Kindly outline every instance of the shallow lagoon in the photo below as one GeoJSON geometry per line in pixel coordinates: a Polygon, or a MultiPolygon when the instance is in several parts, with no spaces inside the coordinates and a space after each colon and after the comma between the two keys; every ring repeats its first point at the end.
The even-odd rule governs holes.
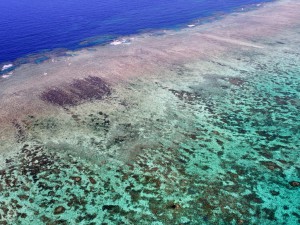
{"type": "MultiPolygon", "coordinates": [[[[164,38],[179,44],[173,58],[168,58],[166,52],[144,46],[141,61],[133,61],[131,65],[124,59],[110,59],[114,67],[127,68],[122,74],[140,74],[140,67],[136,68],[133,63],[147,62],[153,63],[151,56],[157,56],[160,61],[152,71],[153,65],[144,65],[148,72],[138,76],[112,77],[109,74],[118,74],[115,70],[107,75],[102,71],[101,79],[90,85],[90,80],[97,79],[96,62],[87,60],[83,66],[88,72],[82,77],[83,70],[63,82],[53,70],[66,72],[58,66],[44,76],[44,71],[49,68],[51,60],[40,65],[29,65],[16,71],[14,76],[3,81],[1,104],[6,105],[4,96],[17,103],[21,99],[35,106],[33,111],[28,106],[21,117],[18,108],[6,109],[11,115],[3,113],[1,123],[5,129],[1,142],[2,158],[0,208],[1,219],[4,224],[46,224],[299,224],[299,125],[300,92],[299,85],[299,38],[300,26],[292,20],[290,11],[285,18],[283,12],[281,21],[293,26],[276,25],[276,33],[271,29],[272,21],[265,30],[258,26],[252,29],[263,29],[266,33],[245,38],[242,28],[239,33],[231,33],[228,37],[208,35],[197,37],[199,31],[186,30],[179,34],[154,37],[162,43],[164,38]],[[202,48],[211,49],[204,54],[191,51],[183,40],[193,40],[208,40],[202,48]],[[27,72],[42,85],[38,87],[28,86],[27,72]],[[19,81],[19,92],[11,92],[10,84],[19,81]],[[183,53],[188,50],[193,54],[193,61],[183,53]],[[29,92],[38,97],[29,97],[29,92]]],[[[131,46],[116,46],[116,54],[129,57],[130,49],[139,46],[133,42],[131,46]]],[[[61,60],[54,65],[74,64],[75,58],[61,60]]],[[[77,57],[82,60],[88,58],[87,54],[97,54],[97,52],[79,52],[77,57]]],[[[215,29],[226,24],[226,20],[210,24],[215,29]]],[[[263,15],[264,11],[247,14],[251,19],[263,15]]],[[[147,37],[133,40],[139,43],[148,42],[147,37]]],[[[228,20],[245,19],[243,15],[236,15],[228,20]]],[[[276,13],[278,5],[268,6],[276,13]]],[[[279,4],[280,9],[290,9],[279,4]]],[[[300,5],[295,2],[294,11],[300,5]]]]}

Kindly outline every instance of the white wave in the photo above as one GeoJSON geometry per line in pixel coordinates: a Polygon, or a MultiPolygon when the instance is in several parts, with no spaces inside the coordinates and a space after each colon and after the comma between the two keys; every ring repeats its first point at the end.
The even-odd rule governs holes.
{"type": "Polygon", "coordinates": [[[116,40],[110,43],[110,44],[115,46],[118,45],[122,44],[122,41],[116,40]]]}
{"type": "Polygon", "coordinates": [[[110,43],[112,45],[116,46],[117,45],[126,44],[130,44],[130,40],[126,39],[121,39],[123,40],[115,40],[110,43]]]}
{"type": "Polygon", "coordinates": [[[187,26],[191,28],[191,27],[195,27],[197,25],[192,24],[188,25],[187,26]]]}
{"type": "Polygon", "coordinates": [[[10,72],[10,73],[2,75],[1,77],[4,78],[9,78],[13,73],[14,72],[10,72]]]}
{"type": "Polygon", "coordinates": [[[14,65],[12,64],[8,64],[6,65],[5,65],[2,67],[2,71],[6,70],[12,67],[14,65]]]}

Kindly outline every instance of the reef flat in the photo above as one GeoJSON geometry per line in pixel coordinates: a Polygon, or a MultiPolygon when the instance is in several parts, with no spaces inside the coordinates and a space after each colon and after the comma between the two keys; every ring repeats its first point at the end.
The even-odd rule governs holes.
{"type": "Polygon", "coordinates": [[[202,224],[299,224],[300,148],[300,75],[300,3],[295,0],[288,0],[261,5],[258,9],[244,13],[235,13],[213,22],[177,31],[163,31],[128,37],[111,45],[71,52],[67,56],[51,58],[39,64],[27,64],[15,69],[10,77],[0,79],[0,148],[1,152],[0,191],[0,224],[202,224]]]}

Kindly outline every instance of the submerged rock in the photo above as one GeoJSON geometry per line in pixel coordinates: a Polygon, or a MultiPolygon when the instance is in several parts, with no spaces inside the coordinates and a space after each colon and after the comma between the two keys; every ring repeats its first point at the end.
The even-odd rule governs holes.
{"type": "Polygon", "coordinates": [[[89,181],[93,184],[96,184],[96,180],[92,177],[89,177],[89,181]]]}
{"type": "Polygon", "coordinates": [[[64,213],[65,212],[65,208],[63,206],[59,206],[54,209],[54,213],[55,215],[64,213]]]}
{"type": "Polygon", "coordinates": [[[81,177],[72,177],[70,178],[76,182],[80,182],[81,181],[81,177]]]}
{"type": "Polygon", "coordinates": [[[299,187],[300,186],[300,182],[295,181],[292,181],[288,183],[293,187],[299,187]]]}
{"type": "Polygon", "coordinates": [[[174,203],[169,207],[175,210],[177,210],[181,208],[182,207],[178,204],[174,203]]]}
{"type": "Polygon", "coordinates": [[[102,208],[103,212],[104,210],[108,210],[108,211],[112,210],[116,211],[114,210],[118,210],[121,208],[119,206],[115,205],[106,205],[102,206],[102,208]]]}

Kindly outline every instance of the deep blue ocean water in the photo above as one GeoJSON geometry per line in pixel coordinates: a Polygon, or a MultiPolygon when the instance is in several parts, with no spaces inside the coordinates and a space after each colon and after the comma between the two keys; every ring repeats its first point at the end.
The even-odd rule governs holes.
{"type": "Polygon", "coordinates": [[[10,0],[8,1],[0,0],[0,62],[12,61],[18,58],[45,50],[49,50],[60,48],[74,49],[91,45],[106,43],[118,36],[132,34],[144,31],[149,29],[172,28],[199,18],[209,17],[218,13],[223,13],[230,12],[245,5],[254,4],[261,2],[271,1],[269,0],[153,0],[132,0],[128,1],[120,0],[89,0],[85,1],[75,0],[10,0]]]}

